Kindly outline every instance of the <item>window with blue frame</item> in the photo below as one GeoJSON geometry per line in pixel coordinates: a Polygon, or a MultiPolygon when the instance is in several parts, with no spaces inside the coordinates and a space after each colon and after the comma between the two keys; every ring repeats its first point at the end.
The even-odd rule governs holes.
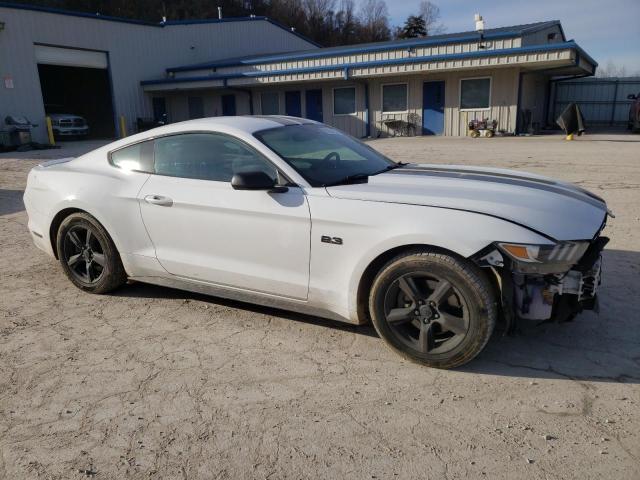
{"type": "Polygon", "coordinates": [[[347,115],[356,113],[356,91],[355,87],[341,87],[333,89],[334,111],[334,115],[347,115]]]}

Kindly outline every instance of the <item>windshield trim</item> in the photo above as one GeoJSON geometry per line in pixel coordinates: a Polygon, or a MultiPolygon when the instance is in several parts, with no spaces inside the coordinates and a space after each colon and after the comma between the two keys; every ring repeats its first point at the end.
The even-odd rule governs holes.
{"type": "MultiPolygon", "coordinates": [[[[341,134],[351,138],[378,156],[383,160],[387,162],[389,167],[396,168],[395,166],[401,166],[403,162],[396,162],[371,147],[365,143],[340,130],[328,125],[320,123],[306,123],[304,124],[299,124],[285,125],[263,129],[253,132],[252,136],[263,145],[276,155],[298,174],[313,188],[325,188],[329,185],[324,184],[320,184],[312,179],[308,178],[308,176],[287,159],[261,138],[263,134],[272,131],[293,127],[302,127],[327,128],[338,131],[341,134]]],[[[382,170],[363,175],[371,176],[386,172],[388,170],[382,170]]]]}

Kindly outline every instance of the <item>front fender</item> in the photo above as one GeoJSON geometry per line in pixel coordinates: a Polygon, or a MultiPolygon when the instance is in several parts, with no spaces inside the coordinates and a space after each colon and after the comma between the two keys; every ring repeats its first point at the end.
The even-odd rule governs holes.
{"type": "Polygon", "coordinates": [[[358,324],[357,311],[357,295],[359,283],[368,266],[383,254],[399,247],[414,245],[432,246],[447,250],[466,258],[495,241],[548,244],[550,240],[524,227],[496,217],[466,211],[424,206],[318,197],[309,197],[312,216],[312,242],[310,296],[354,322],[358,324]],[[322,235],[342,238],[342,245],[321,243],[322,235]]]}

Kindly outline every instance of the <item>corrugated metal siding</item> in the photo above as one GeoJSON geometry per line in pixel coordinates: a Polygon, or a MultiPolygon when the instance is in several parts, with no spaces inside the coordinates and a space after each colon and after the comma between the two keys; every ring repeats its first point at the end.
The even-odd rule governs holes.
{"type": "Polygon", "coordinates": [[[511,132],[515,131],[517,100],[518,78],[519,69],[490,69],[485,72],[472,74],[461,72],[455,72],[423,76],[397,77],[390,77],[383,80],[371,81],[372,136],[387,135],[391,133],[384,125],[385,120],[407,120],[410,113],[417,114],[420,119],[418,124],[422,125],[422,99],[423,83],[427,81],[436,81],[443,80],[445,84],[445,107],[444,118],[445,126],[444,135],[462,136],[467,135],[467,125],[470,120],[486,118],[498,120],[498,128],[511,132]],[[459,107],[460,97],[459,88],[461,79],[479,76],[486,76],[491,77],[491,108],[487,110],[461,111],[459,107]],[[382,113],[381,86],[386,83],[404,83],[408,83],[409,91],[408,112],[388,114],[382,113]]]}
{"type": "Polygon", "coordinates": [[[625,78],[593,78],[561,82],[555,82],[554,89],[552,93],[553,103],[550,120],[552,123],[570,103],[578,103],[587,124],[596,125],[603,125],[626,124],[628,120],[631,101],[627,99],[628,94],[640,94],[640,77],[629,77],[625,78]]]}
{"type": "Polygon", "coordinates": [[[560,26],[556,25],[549,27],[530,34],[525,34],[522,38],[522,42],[523,46],[538,45],[542,45],[562,42],[563,40],[561,31],[560,26]],[[554,39],[550,40],[547,36],[551,33],[555,33],[556,35],[554,39]]]}
{"type": "Polygon", "coordinates": [[[262,114],[261,103],[261,93],[266,92],[279,92],[279,114],[285,115],[285,91],[301,91],[302,112],[302,116],[307,117],[305,96],[306,90],[317,89],[321,89],[323,97],[323,122],[340,129],[355,137],[360,138],[366,136],[366,126],[365,87],[364,83],[348,82],[323,82],[323,83],[296,85],[291,85],[284,88],[265,88],[255,89],[253,94],[254,110],[254,114],[262,114]],[[352,115],[333,115],[333,89],[336,87],[348,87],[352,86],[356,88],[356,113],[352,115]]]}
{"type": "Polygon", "coordinates": [[[163,77],[165,68],[179,64],[203,62],[229,57],[315,48],[311,44],[266,21],[258,20],[252,21],[168,26],[164,28],[106,21],[0,7],[1,18],[6,27],[0,34],[0,77],[10,75],[14,82],[14,89],[7,89],[0,85],[0,118],[10,114],[25,115],[40,126],[35,133],[35,138],[42,141],[46,139],[44,127],[44,109],[34,53],[34,43],[107,51],[109,57],[116,115],[125,115],[129,124],[129,132],[137,116],[146,117],[151,116],[151,104],[139,85],[143,79],[163,77]]]}

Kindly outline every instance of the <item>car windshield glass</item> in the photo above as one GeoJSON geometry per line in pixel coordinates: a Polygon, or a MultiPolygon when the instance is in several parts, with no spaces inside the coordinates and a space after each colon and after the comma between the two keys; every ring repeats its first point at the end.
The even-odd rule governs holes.
{"type": "Polygon", "coordinates": [[[398,165],[373,149],[349,136],[333,128],[315,124],[285,126],[258,132],[254,135],[268,147],[281,157],[290,165],[314,187],[334,185],[342,183],[359,182],[366,181],[366,177],[394,168],[398,165]]]}

